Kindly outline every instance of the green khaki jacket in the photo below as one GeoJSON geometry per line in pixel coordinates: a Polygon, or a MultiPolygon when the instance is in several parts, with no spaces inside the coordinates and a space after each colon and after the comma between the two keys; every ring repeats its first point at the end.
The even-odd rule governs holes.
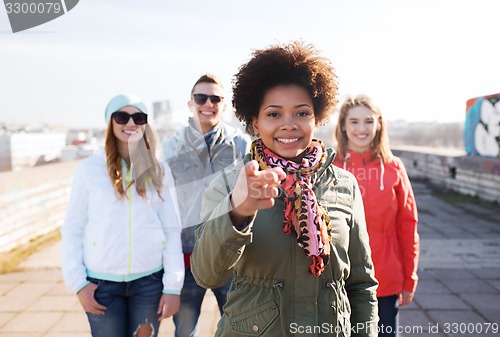
{"type": "Polygon", "coordinates": [[[328,213],[333,227],[330,261],[325,270],[319,277],[315,277],[307,270],[312,261],[298,245],[294,236],[283,233],[282,224],[284,205],[284,193],[282,189],[272,208],[259,211],[243,230],[234,228],[229,215],[230,206],[229,193],[234,186],[242,164],[214,179],[206,193],[202,211],[204,222],[196,228],[197,239],[191,259],[192,272],[198,284],[208,289],[222,286],[232,274],[233,278],[222,317],[218,325],[216,336],[236,337],[241,336],[377,336],[376,326],[378,321],[376,292],[377,282],[374,276],[361,195],[355,179],[351,173],[331,165],[334,155],[333,151],[329,149],[327,164],[312,177],[315,192],[319,202],[328,213]]]}

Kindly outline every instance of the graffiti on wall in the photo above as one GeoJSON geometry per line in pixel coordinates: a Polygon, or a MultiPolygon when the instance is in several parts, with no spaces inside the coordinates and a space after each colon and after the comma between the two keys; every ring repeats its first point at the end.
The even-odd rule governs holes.
{"type": "Polygon", "coordinates": [[[477,156],[500,157],[500,93],[491,95],[473,98],[467,100],[464,140],[467,154],[477,156]]]}

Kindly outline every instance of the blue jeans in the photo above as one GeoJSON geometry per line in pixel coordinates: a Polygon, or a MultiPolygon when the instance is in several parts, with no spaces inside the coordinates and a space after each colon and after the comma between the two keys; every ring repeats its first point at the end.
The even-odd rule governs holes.
{"type": "Polygon", "coordinates": [[[159,324],[157,311],[163,288],[162,280],[163,270],[161,270],[148,276],[129,282],[115,282],[96,279],[88,277],[87,280],[98,285],[94,296],[97,302],[107,307],[104,315],[87,314],[91,329],[92,336],[97,337],[132,337],[137,336],[136,331],[141,326],[146,327],[145,331],[153,330],[148,336],[156,337],[158,333],[159,324]]]}
{"type": "Polygon", "coordinates": [[[379,324],[378,322],[379,330],[379,337],[396,337],[396,328],[398,325],[398,314],[399,308],[397,295],[390,295],[392,296],[378,297],[379,324]]]}
{"type": "MultiPolygon", "coordinates": [[[[196,283],[192,274],[190,268],[185,268],[185,277],[183,287],[181,293],[181,301],[180,308],[177,314],[172,317],[176,328],[175,333],[175,337],[196,337],[198,330],[198,321],[200,314],[202,302],[206,292],[205,288],[201,287],[196,283]]],[[[222,315],[222,308],[226,302],[226,296],[231,282],[230,281],[221,287],[212,289],[217,301],[221,315],[222,315]]]]}

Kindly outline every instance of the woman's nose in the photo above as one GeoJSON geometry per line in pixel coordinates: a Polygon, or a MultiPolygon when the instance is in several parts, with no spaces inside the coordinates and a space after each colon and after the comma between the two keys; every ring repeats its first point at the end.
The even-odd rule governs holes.
{"type": "Polygon", "coordinates": [[[134,122],[133,118],[130,117],[126,125],[131,126],[135,126],[135,122],[134,122]]]}
{"type": "Polygon", "coordinates": [[[358,123],[355,127],[356,130],[361,131],[366,129],[366,125],[363,123],[358,123]]]}
{"type": "Polygon", "coordinates": [[[293,118],[285,118],[281,127],[282,130],[293,130],[298,128],[298,126],[296,122],[293,118]]]}

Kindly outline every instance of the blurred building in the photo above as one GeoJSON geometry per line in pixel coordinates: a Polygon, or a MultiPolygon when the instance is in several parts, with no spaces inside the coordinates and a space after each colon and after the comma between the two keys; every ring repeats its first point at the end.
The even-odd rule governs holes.
{"type": "Polygon", "coordinates": [[[18,132],[14,133],[8,132],[4,132],[0,134],[0,171],[18,170],[24,167],[30,167],[41,164],[58,161],[61,155],[61,151],[66,146],[66,132],[18,132]]]}
{"type": "Polygon", "coordinates": [[[153,117],[155,120],[160,119],[162,119],[171,115],[172,111],[169,99],[164,101],[159,101],[153,102],[153,117]]]}
{"type": "Polygon", "coordinates": [[[69,161],[83,158],[92,155],[99,146],[103,146],[104,142],[104,130],[100,129],[69,129],[67,132],[66,146],[61,153],[60,162],[69,161]]]}
{"type": "Polygon", "coordinates": [[[163,139],[172,135],[180,128],[184,125],[174,113],[171,105],[169,100],[165,100],[163,101],[159,101],[153,102],[153,109],[152,118],[148,118],[148,123],[152,124],[156,130],[160,138],[163,139]]]}

